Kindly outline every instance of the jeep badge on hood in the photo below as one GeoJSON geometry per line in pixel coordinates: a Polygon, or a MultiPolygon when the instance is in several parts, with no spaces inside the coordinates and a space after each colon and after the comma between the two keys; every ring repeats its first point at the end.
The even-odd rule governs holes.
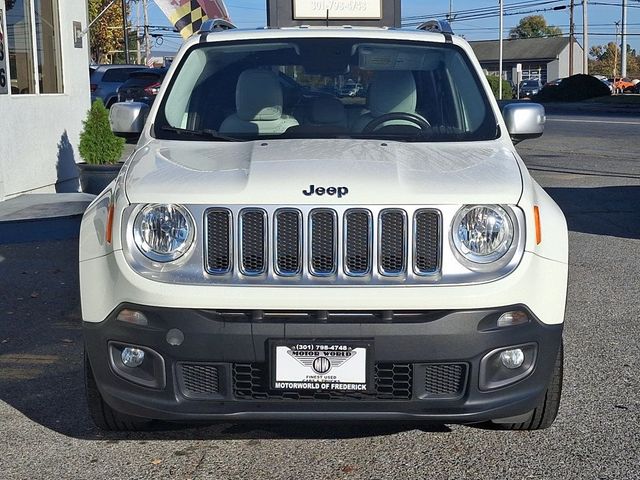
{"type": "Polygon", "coordinates": [[[317,187],[311,183],[308,190],[303,190],[302,193],[306,196],[310,196],[315,194],[319,196],[328,195],[332,196],[336,194],[338,198],[341,198],[349,193],[348,187],[317,187]]]}

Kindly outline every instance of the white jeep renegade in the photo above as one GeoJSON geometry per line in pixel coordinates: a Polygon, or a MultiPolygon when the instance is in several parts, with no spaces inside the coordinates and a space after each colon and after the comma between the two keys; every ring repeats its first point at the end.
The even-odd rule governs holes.
{"type": "Polygon", "coordinates": [[[506,105],[502,113],[466,40],[434,27],[412,31],[385,28],[311,27],[239,31],[222,22],[210,22],[210,27],[186,42],[180,51],[150,112],[141,103],[116,104],[111,112],[114,131],[140,134],[139,144],[116,179],[88,208],[81,227],[80,265],[88,404],[96,424],[105,429],[141,428],[150,420],[354,419],[454,423],[492,422],[502,428],[534,430],[552,425],[560,402],[563,363],[562,334],[567,282],[567,227],[561,210],[530,176],[512,142],[541,135],[545,110],[532,103],[506,105]]]}

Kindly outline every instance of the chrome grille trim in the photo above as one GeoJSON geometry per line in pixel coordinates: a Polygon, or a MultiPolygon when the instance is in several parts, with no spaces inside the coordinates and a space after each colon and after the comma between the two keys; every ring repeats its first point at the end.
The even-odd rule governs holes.
{"type": "Polygon", "coordinates": [[[366,209],[360,209],[354,208],[346,211],[344,215],[343,228],[343,259],[344,271],[347,275],[356,277],[369,275],[373,261],[373,220],[371,212],[366,209]],[[355,231],[356,229],[362,230],[362,225],[353,225],[358,221],[365,219],[364,236],[362,231],[355,231]],[[364,267],[358,268],[358,264],[364,264],[364,267]]]}
{"type": "MultiPolygon", "coordinates": [[[[134,204],[124,209],[120,236],[125,260],[132,270],[145,279],[169,285],[202,285],[234,287],[272,287],[311,288],[319,285],[328,288],[374,288],[382,286],[402,288],[432,285],[472,285],[488,283],[503,278],[515,270],[521,262],[524,254],[526,237],[526,224],[524,212],[516,205],[505,205],[517,228],[508,262],[498,270],[490,272],[471,271],[457,260],[451,242],[451,228],[461,205],[453,204],[425,204],[369,205],[345,204],[336,205],[300,204],[291,205],[271,204],[260,205],[242,204],[221,204],[215,205],[189,204],[183,205],[193,216],[196,241],[185,255],[176,261],[160,265],[144,256],[138,248],[133,237],[135,218],[146,204],[134,204]],[[273,260],[274,237],[272,228],[275,212],[282,207],[300,210],[303,220],[303,248],[302,271],[296,276],[281,276],[275,270],[273,260]],[[378,221],[380,212],[390,208],[405,210],[408,219],[407,268],[403,275],[389,276],[381,274],[378,267],[378,221]],[[338,217],[337,270],[333,276],[320,277],[309,272],[309,230],[308,219],[311,211],[319,208],[332,209],[338,217]],[[366,209],[371,212],[373,223],[372,263],[370,274],[363,276],[350,276],[344,271],[343,233],[344,213],[351,209],[366,209]],[[268,258],[266,272],[261,275],[245,275],[239,268],[239,213],[246,208],[263,210],[268,215],[268,258]],[[413,222],[415,212],[422,209],[432,210],[438,214],[440,227],[438,243],[439,253],[438,271],[431,275],[419,275],[414,271],[413,222]],[[207,271],[207,223],[206,212],[213,208],[231,211],[232,218],[232,235],[231,270],[224,274],[213,274],[207,271]]],[[[220,307],[227,305],[226,299],[222,297],[220,307]]]]}
{"type": "Polygon", "coordinates": [[[413,270],[416,275],[421,276],[429,276],[438,275],[441,269],[442,261],[442,216],[438,210],[426,208],[416,210],[413,216],[413,270]],[[426,235],[424,229],[425,227],[436,231],[431,235],[426,235]],[[423,221],[427,221],[428,225],[420,225],[422,216],[423,221]],[[430,268],[425,268],[424,263],[430,265],[434,265],[430,268]]]}
{"type": "Polygon", "coordinates": [[[258,208],[246,208],[240,211],[239,220],[238,237],[239,259],[239,269],[244,275],[251,276],[258,276],[266,273],[268,264],[268,217],[265,210],[258,208]]]}
{"type": "Polygon", "coordinates": [[[282,276],[296,276],[302,273],[303,259],[303,219],[302,214],[299,210],[291,208],[281,208],[276,211],[274,215],[273,225],[274,239],[273,237],[274,250],[273,266],[276,274],[282,276]],[[295,231],[291,231],[291,222],[295,222],[295,231]],[[290,268],[292,263],[295,268],[290,268]]]}
{"type": "Polygon", "coordinates": [[[309,215],[309,231],[308,235],[309,255],[308,269],[312,276],[327,277],[335,275],[337,271],[338,247],[338,229],[337,214],[335,210],[324,208],[312,209],[309,215]],[[319,229],[327,229],[327,222],[330,222],[330,232],[328,233],[319,229]],[[328,268],[321,264],[329,264],[328,268]]]}
{"type": "Polygon", "coordinates": [[[407,225],[407,215],[405,211],[400,209],[391,208],[382,210],[379,215],[378,224],[378,267],[381,275],[394,277],[403,275],[406,271],[407,259],[408,230],[407,225]],[[398,222],[401,226],[400,241],[398,243],[398,222]]]}
{"type": "Polygon", "coordinates": [[[206,210],[204,218],[205,226],[204,231],[206,232],[207,238],[204,243],[205,253],[205,268],[208,273],[214,275],[223,275],[232,271],[233,265],[233,216],[231,210],[224,208],[212,208],[206,210]],[[214,229],[222,237],[226,237],[226,242],[221,241],[216,245],[212,245],[213,241],[214,229]]]}

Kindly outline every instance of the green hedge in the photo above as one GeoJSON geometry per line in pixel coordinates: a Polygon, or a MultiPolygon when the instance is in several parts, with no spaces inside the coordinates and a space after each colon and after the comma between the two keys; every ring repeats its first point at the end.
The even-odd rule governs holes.
{"type": "MultiPolygon", "coordinates": [[[[499,81],[500,81],[499,77],[492,75],[488,75],[487,78],[493,93],[496,99],[499,99],[499,81]]],[[[502,99],[514,99],[512,88],[510,83],[506,80],[502,80],[502,86],[503,92],[502,99]]]]}

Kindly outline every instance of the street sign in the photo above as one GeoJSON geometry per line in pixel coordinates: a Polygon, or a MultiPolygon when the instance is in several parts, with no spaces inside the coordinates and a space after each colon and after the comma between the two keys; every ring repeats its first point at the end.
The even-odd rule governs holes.
{"type": "Polygon", "coordinates": [[[315,26],[340,26],[344,25],[378,27],[392,27],[401,28],[401,0],[267,0],[267,25],[274,28],[293,27],[304,25],[315,26]]]}
{"type": "Polygon", "coordinates": [[[0,9],[0,94],[8,94],[8,87],[9,79],[7,78],[6,63],[5,39],[4,34],[4,13],[2,9],[0,9]]]}
{"type": "Polygon", "coordinates": [[[343,1],[327,0],[293,0],[293,17],[297,20],[324,20],[328,19],[365,20],[380,20],[382,17],[382,0],[347,0],[343,1]]]}

